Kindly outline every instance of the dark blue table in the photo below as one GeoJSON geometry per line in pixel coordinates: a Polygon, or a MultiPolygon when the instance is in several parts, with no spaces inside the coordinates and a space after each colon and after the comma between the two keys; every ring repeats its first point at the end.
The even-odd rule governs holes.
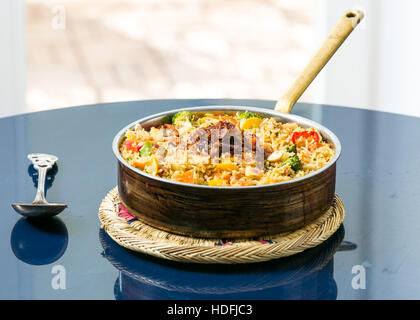
{"type": "Polygon", "coordinates": [[[420,147],[420,118],[342,107],[300,104],[292,111],[321,123],[336,133],[342,143],[343,151],[338,163],[336,192],[343,198],[347,213],[344,224],[331,239],[321,246],[292,257],[261,264],[242,266],[202,266],[171,263],[132,253],[116,245],[99,227],[97,212],[99,204],[108,191],[116,185],[116,163],[111,148],[112,138],[123,126],[141,117],[169,109],[205,105],[241,105],[273,108],[274,101],[228,100],[159,100],[95,105],[22,115],[0,119],[0,264],[0,299],[312,299],[420,299],[420,287],[417,282],[420,272],[420,147]],[[36,175],[25,156],[34,152],[50,153],[59,156],[58,169],[47,192],[48,201],[68,204],[68,208],[55,219],[45,222],[29,221],[22,218],[11,209],[10,203],[32,201],[35,193],[36,175]]]}

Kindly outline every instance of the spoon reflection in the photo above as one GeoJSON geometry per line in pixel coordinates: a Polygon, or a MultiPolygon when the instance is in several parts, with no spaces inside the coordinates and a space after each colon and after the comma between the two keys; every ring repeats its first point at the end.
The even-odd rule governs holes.
{"type": "Polygon", "coordinates": [[[64,223],[59,218],[41,219],[22,218],[17,221],[11,233],[11,247],[13,252],[18,259],[30,265],[44,265],[52,263],[59,259],[64,253],[67,247],[68,241],[68,232],[64,223]]]}

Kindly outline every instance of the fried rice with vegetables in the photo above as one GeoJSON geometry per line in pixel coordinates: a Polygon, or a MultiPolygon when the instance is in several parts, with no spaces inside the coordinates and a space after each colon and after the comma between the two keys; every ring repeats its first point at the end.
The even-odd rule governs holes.
{"type": "Polygon", "coordinates": [[[181,111],[173,116],[171,122],[147,130],[138,125],[126,131],[120,150],[122,157],[132,166],[152,175],[184,183],[214,186],[242,186],[261,185],[286,181],[304,176],[325,166],[334,156],[334,147],[322,138],[321,132],[314,128],[303,128],[295,123],[281,123],[270,117],[266,117],[246,111],[229,114],[223,112],[195,113],[181,111]]]}

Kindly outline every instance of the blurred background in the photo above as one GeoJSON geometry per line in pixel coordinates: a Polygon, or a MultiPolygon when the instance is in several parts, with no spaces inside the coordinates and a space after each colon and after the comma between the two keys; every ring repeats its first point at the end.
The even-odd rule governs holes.
{"type": "Polygon", "coordinates": [[[356,7],[365,10],[366,18],[337,53],[299,101],[359,107],[420,116],[418,81],[415,75],[420,72],[418,36],[414,33],[420,26],[416,15],[420,8],[420,0],[340,0],[245,0],[241,1],[225,0],[0,0],[0,117],[21,113],[80,105],[131,100],[185,98],[209,98],[278,99],[305,66],[331,29],[345,11],[356,7]]]}

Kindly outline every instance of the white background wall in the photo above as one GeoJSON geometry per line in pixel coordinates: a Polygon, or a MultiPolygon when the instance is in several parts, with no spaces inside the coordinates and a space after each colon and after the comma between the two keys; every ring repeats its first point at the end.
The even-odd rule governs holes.
{"type": "Polygon", "coordinates": [[[416,76],[420,71],[420,38],[417,33],[420,28],[420,20],[417,15],[420,10],[420,1],[416,0],[339,0],[319,0],[319,11],[325,13],[325,22],[319,30],[320,35],[327,34],[345,10],[357,7],[364,7],[366,16],[364,22],[352,34],[326,67],[319,80],[323,85],[317,84],[320,89],[318,102],[339,105],[354,106],[386,111],[420,116],[419,96],[420,92],[419,81],[416,76]]]}
{"type": "MultiPolygon", "coordinates": [[[[358,27],[321,73],[308,90],[313,93],[314,102],[368,108],[420,116],[418,80],[415,75],[420,74],[420,42],[416,31],[420,29],[420,20],[417,16],[420,8],[420,1],[416,0],[315,0],[317,5],[315,24],[317,31],[319,45],[346,9],[361,7],[365,9],[366,17],[362,25],[358,27]]],[[[24,0],[0,0],[0,117],[26,111],[25,102],[25,31],[25,19],[24,0]]]]}
{"type": "Polygon", "coordinates": [[[25,112],[25,62],[24,49],[25,45],[24,36],[25,29],[24,0],[1,0],[0,3],[0,117],[16,113],[25,112]]]}

